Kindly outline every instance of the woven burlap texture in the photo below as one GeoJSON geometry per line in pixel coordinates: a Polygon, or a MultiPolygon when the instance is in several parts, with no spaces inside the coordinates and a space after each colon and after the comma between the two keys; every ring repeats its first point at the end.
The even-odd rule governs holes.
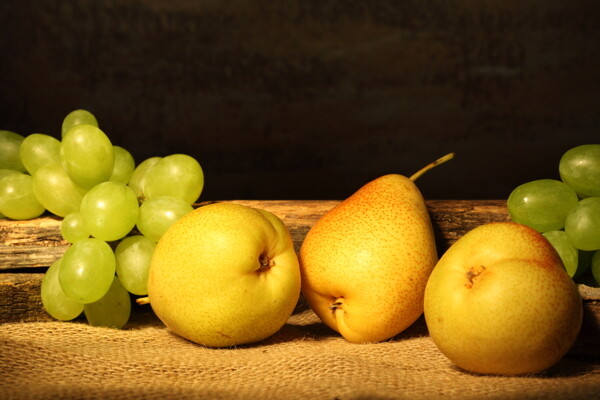
{"type": "Polygon", "coordinates": [[[0,399],[97,399],[108,398],[131,399],[383,399],[600,399],[600,359],[568,356],[546,373],[523,377],[481,376],[464,372],[454,367],[437,349],[429,337],[422,319],[392,340],[375,344],[351,344],[324,326],[310,310],[303,310],[293,315],[280,332],[258,344],[228,349],[210,349],[184,340],[169,331],[157,319],[133,324],[121,330],[88,326],[85,322],[62,322],[6,323],[0,326],[0,399]]]}

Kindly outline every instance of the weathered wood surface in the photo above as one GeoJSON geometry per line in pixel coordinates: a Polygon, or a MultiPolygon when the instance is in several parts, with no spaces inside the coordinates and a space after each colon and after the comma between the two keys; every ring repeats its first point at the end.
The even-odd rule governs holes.
{"type": "MultiPolygon", "coordinates": [[[[27,221],[0,220],[0,270],[12,270],[26,268],[46,267],[63,254],[69,244],[62,239],[60,232],[61,218],[50,216],[27,221]]],[[[509,220],[504,200],[459,200],[455,201],[433,200],[427,202],[436,234],[438,248],[441,252],[470,229],[482,223],[509,220]]],[[[340,202],[332,200],[328,201],[242,200],[234,200],[238,203],[265,209],[280,217],[289,228],[296,250],[298,250],[307,232],[319,217],[340,202]]],[[[196,206],[201,206],[209,203],[201,203],[196,206]]]]}
{"type": "MultiPolygon", "coordinates": [[[[27,221],[0,220],[0,322],[23,321],[42,321],[51,319],[43,309],[40,294],[40,287],[44,270],[68,248],[68,243],[63,240],[60,234],[60,218],[49,216],[27,221]]],[[[431,200],[427,202],[435,232],[438,249],[440,254],[464,234],[480,224],[492,222],[509,220],[504,200],[431,200]]],[[[287,201],[235,200],[234,202],[264,209],[274,213],[284,221],[290,231],[296,250],[298,250],[308,230],[325,212],[337,205],[340,201],[287,201]]],[[[584,325],[577,344],[573,347],[572,352],[600,356],[600,346],[597,339],[600,335],[600,296],[599,289],[580,285],[580,292],[584,300],[585,316],[584,325]]],[[[208,204],[199,203],[198,207],[208,204]]]]}

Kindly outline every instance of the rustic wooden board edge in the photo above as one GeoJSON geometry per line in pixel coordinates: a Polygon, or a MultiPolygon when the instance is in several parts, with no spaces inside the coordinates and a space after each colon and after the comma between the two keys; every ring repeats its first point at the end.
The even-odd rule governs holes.
{"type": "MultiPolygon", "coordinates": [[[[43,275],[39,273],[21,273],[17,274],[0,274],[0,323],[31,322],[55,321],[52,317],[45,312],[41,299],[40,290],[43,275]]],[[[600,358],[600,343],[598,339],[600,335],[600,300],[583,300],[584,317],[581,330],[576,341],[570,350],[569,354],[589,357],[600,358]]],[[[141,308],[133,303],[134,305],[131,318],[139,326],[154,326],[160,323],[149,307],[141,308]]],[[[301,297],[297,308],[307,309],[307,305],[301,297]]],[[[583,294],[587,289],[579,290],[583,294]]]]}
{"type": "MultiPolygon", "coordinates": [[[[65,252],[69,245],[62,237],[60,233],[61,218],[54,216],[43,216],[43,217],[25,221],[16,221],[0,219],[0,271],[32,268],[47,267],[65,252]]],[[[504,200],[431,200],[426,202],[429,210],[436,239],[436,245],[440,254],[465,233],[479,224],[509,220],[504,200]]],[[[297,252],[309,228],[326,212],[341,202],[337,200],[312,200],[306,201],[284,200],[229,200],[225,202],[233,202],[267,210],[281,218],[289,230],[297,252]]],[[[215,202],[203,202],[194,206],[201,207],[215,202]]]]}

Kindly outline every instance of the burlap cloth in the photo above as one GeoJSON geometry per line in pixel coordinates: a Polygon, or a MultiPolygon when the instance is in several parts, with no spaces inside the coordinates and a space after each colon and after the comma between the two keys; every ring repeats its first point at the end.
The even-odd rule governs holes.
{"type": "Polygon", "coordinates": [[[558,365],[542,374],[524,377],[479,376],[458,370],[438,351],[429,337],[422,319],[394,339],[383,343],[363,345],[349,343],[323,325],[310,310],[300,310],[291,317],[288,323],[279,333],[259,344],[231,349],[209,349],[184,340],[171,333],[154,318],[129,324],[124,330],[92,327],[83,322],[61,322],[7,323],[0,325],[0,399],[42,398],[47,399],[96,399],[107,398],[132,399],[390,399],[600,399],[600,359],[571,355],[564,358],[558,365]]]}

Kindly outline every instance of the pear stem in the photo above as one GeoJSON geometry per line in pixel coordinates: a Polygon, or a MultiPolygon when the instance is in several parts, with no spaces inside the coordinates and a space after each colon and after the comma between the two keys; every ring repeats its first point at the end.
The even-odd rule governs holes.
{"type": "Polygon", "coordinates": [[[136,299],[136,303],[140,305],[145,305],[150,304],[150,300],[149,297],[144,297],[136,299]]]}
{"type": "Polygon", "coordinates": [[[427,165],[412,175],[409,179],[414,182],[416,180],[426,172],[433,168],[450,160],[454,158],[454,153],[452,152],[443,156],[427,165]]]}

